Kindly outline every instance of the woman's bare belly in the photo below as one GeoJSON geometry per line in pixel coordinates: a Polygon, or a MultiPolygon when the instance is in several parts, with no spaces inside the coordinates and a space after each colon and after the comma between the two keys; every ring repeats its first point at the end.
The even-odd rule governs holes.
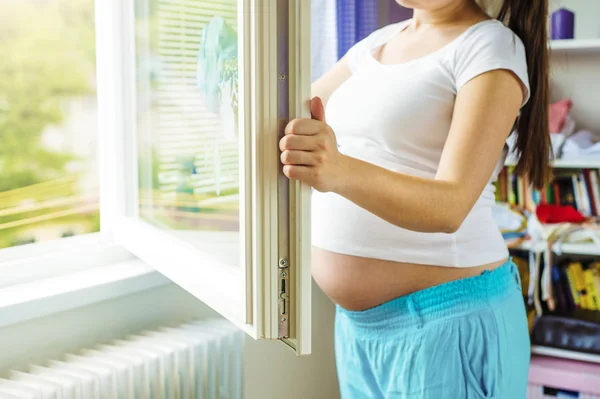
{"type": "Polygon", "coordinates": [[[312,255],[313,278],[322,290],[338,305],[349,310],[363,310],[371,308],[396,298],[447,282],[479,275],[486,270],[492,270],[505,263],[507,259],[496,262],[475,267],[463,268],[458,268],[413,264],[358,257],[330,252],[313,246],[312,255]]]}

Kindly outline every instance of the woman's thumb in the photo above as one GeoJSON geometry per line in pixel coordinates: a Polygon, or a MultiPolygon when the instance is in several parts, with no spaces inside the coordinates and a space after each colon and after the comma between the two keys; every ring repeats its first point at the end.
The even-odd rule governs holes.
{"type": "Polygon", "coordinates": [[[324,122],[325,122],[325,111],[323,103],[320,97],[315,97],[311,99],[310,105],[311,115],[312,119],[318,120],[324,122]]]}

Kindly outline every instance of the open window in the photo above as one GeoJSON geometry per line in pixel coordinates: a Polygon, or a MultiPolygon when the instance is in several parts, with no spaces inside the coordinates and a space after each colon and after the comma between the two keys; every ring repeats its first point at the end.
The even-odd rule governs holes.
{"type": "Polygon", "coordinates": [[[130,251],[257,339],[281,339],[301,354],[310,354],[310,272],[309,187],[285,179],[279,159],[278,142],[289,119],[309,115],[310,77],[310,4],[300,0],[137,0],[130,2],[111,0],[97,3],[99,106],[105,149],[109,154],[101,168],[110,185],[101,200],[103,222],[110,225],[118,240],[130,251]]]}

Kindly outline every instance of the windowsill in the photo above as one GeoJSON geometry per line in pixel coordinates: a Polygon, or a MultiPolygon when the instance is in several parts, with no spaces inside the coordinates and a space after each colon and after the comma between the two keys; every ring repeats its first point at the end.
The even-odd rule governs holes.
{"type": "Polygon", "coordinates": [[[140,260],[135,259],[93,268],[7,287],[0,288],[0,328],[10,325],[56,313],[81,307],[165,285],[169,283],[168,279],[148,266],[140,260]]]}

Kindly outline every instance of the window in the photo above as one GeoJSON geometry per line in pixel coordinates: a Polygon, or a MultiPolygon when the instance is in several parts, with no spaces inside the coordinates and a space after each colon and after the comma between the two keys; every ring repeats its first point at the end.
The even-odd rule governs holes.
{"type": "Polygon", "coordinates": [[[244,162],[243,141],[239,136],[239,126],[238,35],[237,0],[172,1],[154,0],[137,0],[136,5],[136,89],[138,184],[138,202],[140,218],[208,253],[229,266],[238,267],[240,262],[240,190],[240,163],[244,162]]]}
{"type": "Polygon", "coordinates": [[[100,0],[5,0],[0,3],[0,51],[7,56],[0,61],[0,240],[3,247],[36,241],[36,245],[0,249],[0,288],[44,277],[138,257],[232,321],[254,338],[280,339],[300,354],[310,354],[310,287],[309,187],[283,177],[278,142],[289,119],[309,115],[310,77],[310,4],[302,0],[100,0]],[[37,241],[97,231],[101,232],[41,244],[37,241]]]}
{"type": "Polygon", "coordinates": [[[126,248],[256,338],[281,339],[300,354],[310,353],[310,290],[309,187],[289,181],[280,172],[278,142],[288,119],[307,115],[310,90],[309,23],[310,5],[302,0],[136,0],[132,2],[109,0],[97,4],[98,74],[100,129],[107,134],[99,142],[105,155],[101,160],[103,229],[110,229],[126,248]]]}
{"type": "Polygon", "coordinates": [[[35,243],[99,231],[99,199],[96,147],[96,121],[97,117],[95,71],[94,0],[6,0],[0,3],[0,133],[0,249],[24,244],[35,243]]]}

